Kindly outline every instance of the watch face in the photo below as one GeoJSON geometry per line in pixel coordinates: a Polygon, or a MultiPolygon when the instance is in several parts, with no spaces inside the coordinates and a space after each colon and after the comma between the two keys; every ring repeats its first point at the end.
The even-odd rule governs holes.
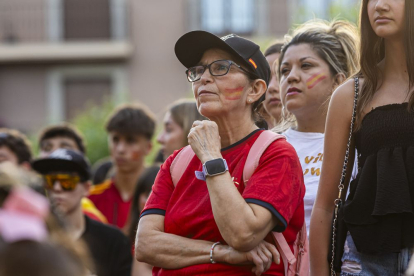
{"type": "Polygon", "coordinates": [[[223,159],[216,159],[208,161],[205,163],[205,167],[208,175],[213,175],[222,173],[226,171],[227,170],[223,159]]]}

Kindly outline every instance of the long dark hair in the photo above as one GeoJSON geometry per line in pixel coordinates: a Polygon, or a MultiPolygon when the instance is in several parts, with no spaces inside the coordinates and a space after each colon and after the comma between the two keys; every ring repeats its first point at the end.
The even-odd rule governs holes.
{"type": "MultiPolygon", "coordinates": [[[[372,27],[368,17],[368,4],[369,0],[363,0],[361,8],[360,19],[361,38],[360,59],[361,72],[360,72],[364,79],[364,83],[361,89],[360,97],[357,109],[357,129],[361,125],[363,111],[372,99],[375,93],[381,85],[382,74],[377,64],[385,58],[385,48],[384,39],[376,35],[372,27]]],[[[412,51],[412,47],[414,47],[414,1],[410,0],[405,0],[405,13],[404,36],[403,41],[405,50],[407,70],[408,70],[409,82],[409,91],[414,85],[414,54],[412,51]]],[[[414,105],[414,94],[411,94],[409,101],[409,109],[413,109],[414,105]]]]}
{"type": "Polygon", "coordinates": [[[136,232],[139,219],[141,211],[139,204],[139,198],[141,194],[149,194],[151,191],[156,177],[161,167],[155,165],[146,169],[139,179],[137,183],[136,189],[132,198],[130,213],[129,218],[128,236],[133,244],[135,240],[136,232]]]}

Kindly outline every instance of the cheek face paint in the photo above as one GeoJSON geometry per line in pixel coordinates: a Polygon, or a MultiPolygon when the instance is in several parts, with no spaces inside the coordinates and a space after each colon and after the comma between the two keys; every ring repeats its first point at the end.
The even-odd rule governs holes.
{"type": "Polygon", "coordinates": [[[231,89],[225,89],[225,92],[223,93],[225,97],[225,99],[230,100],[239,100],[241,98],[244,87],[242,86],[239,87],[231,89]]]}
{"type": "Polygon", "coordinates": [[[323,73],[318,73],[313,75],[307,80],[306,84],[308,89],[312,89],[314,87],[320,82],[326,78],[326,75],[323,73]]]}
{"type": "Polygon", "coordinates": [[[137,151],[133,151],[132,154],[131,158],[132,156],[132,160],[136,161],[139,160],[140,156],[141,156],[139,151],[135,150],[137,151]]]}

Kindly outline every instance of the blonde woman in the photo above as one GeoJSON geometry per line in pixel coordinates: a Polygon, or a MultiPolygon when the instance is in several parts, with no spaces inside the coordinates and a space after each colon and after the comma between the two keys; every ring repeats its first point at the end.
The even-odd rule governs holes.
{"type": "Polygon", "coordinates": [[[180,99],[172,104],[168,109],[164,117],[164,124],[163,129],[157,138],[157,142],[162,145],[161,150],[165,161],[175,150],[178,150],[187,145],[188,145],[188,141],[187,136],[191,128],[193,123],[197,120],[201,120],[206,119],[198,112],[197,107],[195,100],[185,99],[180,99]]]}

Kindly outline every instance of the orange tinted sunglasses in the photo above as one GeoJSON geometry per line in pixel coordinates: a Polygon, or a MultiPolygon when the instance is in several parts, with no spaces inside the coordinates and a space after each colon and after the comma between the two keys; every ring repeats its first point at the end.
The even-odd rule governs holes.
{"type": "Polygon", "coordinates": [[[76,175],[64,174],[52,174],[50,175],[45,175],[43,176],[45,180],[45,188],[48,189],[53,189],[54,185],[56,181],[60,184],[61,188],[65,191],[71,191],[75,189],[77,185],[80,181],[80,177],[76,175]]]}

